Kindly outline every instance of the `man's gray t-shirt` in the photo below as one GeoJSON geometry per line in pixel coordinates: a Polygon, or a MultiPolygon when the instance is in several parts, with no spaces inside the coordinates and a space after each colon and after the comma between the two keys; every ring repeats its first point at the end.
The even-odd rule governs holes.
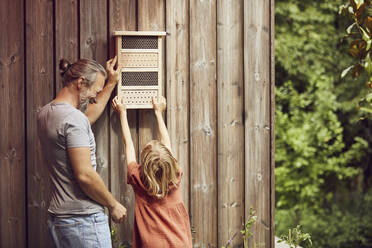
{"type": "Polygon", "coordinates": [[[89,147],[91,152],[91,160],[93,168],[96,169],[96,159],[95,154],[96,146],[94,137],[89,120],[82,112],[71,105],[67,103],[55,103],[51,102],[40,109],[38,116],[38,131],[42,146],[42,154],[46,159],[50,174],[53,186],[52,195],[48,212],[53,214],[67,216],[81,214],[91,214],[103,211],[103,207],[85,194],[80,187],[74,176],[67,149],[81,147],[89,147]]]}

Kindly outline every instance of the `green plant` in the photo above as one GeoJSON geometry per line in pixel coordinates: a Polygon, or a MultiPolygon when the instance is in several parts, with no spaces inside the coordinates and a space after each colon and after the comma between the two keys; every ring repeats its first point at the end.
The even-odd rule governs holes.
{"type": "MultiPolygon", "coordinates": [[[[243,226],[244,226],[242,230],[240,230],[241,235],[242,233],[243,238],[244,248],[248,248],[248,243],[249,239],[253,236],[253,233],[251,231],[251,227],[256,223],[257,219],[256,213],[254,209],[251,207],[250,206],[249,214],[248,218],[246,222],[243,226]]],[[[222,248],[226,248],[230,247],[232,242],[237,235],[239,233],[234,233],[231,237],[227,242],[226,245],[221,247],[222,248]]],[[[254,243],[254,248],[263,247],[264,245],[264,243],[254,243]]]]}
{"type": "Polygon", "coordinates": [[[276,24],[275,50],[276,72],[275,105],[275,158],[276,208],[280,210],[295,207],[295,212],[311,206],[321,212],[326,201],[331,201],[332,193],[339,184],[356,177],[361,173],[359,166],[366,153],[368,142],[357,134],[354,120],[360,119],[355,112],[360,95],[364,94],[358,81],[352,83],[339,81],[339,72],[350,63],[351,58],[345,54],[338,42],[341,38],[343,29],[336,26],[338,22],[338,7],[343,1],[329,0],[325,1],[277,0],[275,12],[276,24]],[[352,123],[354,130],[350,131],[352,123]],[[347,125],[350,129],[344,130],[347,125]],[[350,132],[354,133],[345,137],[350,132]]]}
{"type": "Polygon", "coordinates": [[[118,248],[127,248],[126,246],[120,243],[119,243],[117,234],[117,230],[113,227],[111,227],[111,238],[113,247],[118,248]]]}
{"type": "Polygon", "coordinates": [[[298,227],[291,229],[288,230],[288,235],[283,235],[281,236],[279,241],[277,242],[283,242],[290,246],[290,248],[296,248],[303,242],[312,246],[312,243],[310,234],[302,232],[300,224],[296,226],[298,227]]]}
{"type": "Polygon", "coordinates": [[[257,218],[255,210],[251,207],[250,206],[249,214],[248,218],[244,226],[244,229],[240,231],[243,236],[244,248],[248,248],[248,242],[249,238],[253,236],[253,234],[250,229],[256,222],[257,218]]]}
{"type": "MultiPolygon", "coordinates": [[[[366,220],[366,213],[361,220],[359,211],[349,211],[341,200],[335,208],[335,198],[340,196],[346,198],[353,192],[364,192],[372,187],[372,158],[371,154],[372,134],[372,118],[360,120],[362,113],[358,108],[360,100],[368,94],[369,88],[364,86],[368,78],[367,73],[362,73],[358,78],[347,77],[340,79],[340,72],[355,61],[354,57],[348,55],[349,45],[343,37],[350,21],[339,13],[339,7],[346,0],[315,0],[311,1],[295,0],[275,0],[275,124],[275,232],[278,237],[288,232],[289,228],[296,227],[299,223],[306,232],[312,233],[313,247],[329,248],[348,247],[372,247],[370,236],[371,225],[366,220]]],[[[362,199],[355,199],[354,205],[359,204],[362,199]]],[[[357,31],[355,26],[352,31],[357,31]]]]}

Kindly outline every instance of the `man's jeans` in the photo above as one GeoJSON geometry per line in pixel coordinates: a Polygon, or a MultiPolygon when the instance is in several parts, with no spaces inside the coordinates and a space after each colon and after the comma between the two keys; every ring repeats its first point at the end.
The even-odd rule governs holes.
{"type": "Polygon", "coordinates": [[[65,218],[49,215],[48,223],[48,227],[57,248],[111,248],[111,238],[107,215],[103,212],[93,214],[89,215],[80,215],[72,217],[65,218]]]}

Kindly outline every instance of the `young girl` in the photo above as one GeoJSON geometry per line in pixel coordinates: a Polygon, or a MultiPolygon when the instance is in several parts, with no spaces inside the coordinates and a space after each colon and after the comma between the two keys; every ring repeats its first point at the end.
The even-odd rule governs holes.
{"type": "Polygon", "coordinates": [[[171,150],[170,139],[162,115],[166,107],[166,102],[164,97],[158,100],[153,99],[153,106],[158,125],[158,132],[159,140],[152,140],[144,147],[140,155],[141,165],[136,162],[136,156],[127,119],[126,106],[123,100],[115,97],[112,104],[114,109],[119,113],[120,117],[128,169],[127,172],[127,183],[132,185],[135,195],[135,215],[133,237],[133,247],[152,247],[160,248],[173,247],[177,248],[184,247],[192,247],[190,224],[188,215],[183,202],[180,186],[180,181],[182,176],[182,172],[176,160],[173,156],[171,150]]]}

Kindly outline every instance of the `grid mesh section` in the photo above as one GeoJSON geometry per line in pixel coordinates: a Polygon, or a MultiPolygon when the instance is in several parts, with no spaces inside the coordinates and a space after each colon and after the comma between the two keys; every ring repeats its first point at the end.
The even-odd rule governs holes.
{"type": "Polygon", "coordinates": [[[158,49],[158,37],[156,36],[123,36],[122,41],[122,49],[158,49]]]}
{"type": "Polygon", "coordinates": [[[157,86],[158,84],[158,72],[122,72],[122,86],[157,86]]]}

